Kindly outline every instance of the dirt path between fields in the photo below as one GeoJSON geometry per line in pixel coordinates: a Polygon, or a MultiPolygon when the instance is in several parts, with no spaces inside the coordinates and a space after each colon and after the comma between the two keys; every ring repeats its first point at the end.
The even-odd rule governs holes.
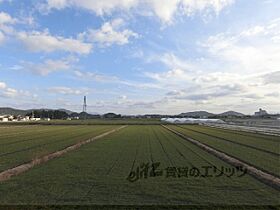
{"type": "Polygon", "coordinates": [[[79,148],[83,145],[87,144],[101,138],[127,127],[128,126],[122,126],[120,127],[119,127],[99,135],[89,139],[70,146],[62,150],[42,156],[29,162],[10,169],[4,171],[0,173],[0,182],[6,181],[10,179],[11,177],[16,176],[29,170],[35,166],[38,165],[42,164],[50,160],[60,157],[65,154],[71,151],[75,150],[79,148]]]}
{"type": "Polygon", "coordinates": [[[177,135],[184,139],[185,139],[204,150],[211,154],[228,163],[236,167],[240,167],[245,168],[247,169],[247,173],[249,174],[260,181],[280,191],[280,179],[268,173],[258,169],[257,168],[253,166],[243,162],[231,156],[217,150],[213,148],[198,141],[188,137],[183,134],[168,127],[164,125],[162,125],[163,127],[177,135]]]}

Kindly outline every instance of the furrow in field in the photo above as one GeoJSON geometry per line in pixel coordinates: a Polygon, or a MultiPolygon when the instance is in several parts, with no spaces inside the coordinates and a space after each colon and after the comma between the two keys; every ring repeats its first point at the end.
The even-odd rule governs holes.
{"type": "Polygon", "coordinates": [[[157,132],[154,130],[153,131],[154,135],[158,142],[163,152],[171,165],[174,166],[173,160],[170,158],[170,154],[167,153],[169,152],[167,152],[165,147],[164,147],[161,139],[157,132]]]}
{"type": "MultiPolygon", "coordinates": [[[[68,156],[74,157],[73,166],[73,168],[78,168],[79,174],[86,175],[82,180],[84,186],[82,190],[79,198],[79,202],[86,202],[89,198],[92,191],[96,190],[97,185],[96,181],[97,179],[106,180],[114,180],[117,182],[118,179],[125,179],[129,172],[129,168],[125,170],[125,167],[130,165],[129,162],[123,166],[118,164],[123,161],[130,161],[129,154],[135,151],[136,147],[132,141],[124,143],[125,138],[119,138],[122,136],[126,136],[128,127],[121,130],[103,138],[102,141],[97,141],[92,143],[87,147],[83,147],[76,151],[72,153],[68,154],[63,157],[63,162],[64,160],[66,165],[68,163],[68,156]],[[85,168],[84,166],[85,162],[87,162],[85,168]],[[128,151],[130,152],[123,152],[128,151]]],[[[63,190],[55,199],[55,204],[60,204],[65,202],[64,198],[68,195],[72,193],[72,186],[63,190]]]]}
{"type": "Polygon", "coordinates": [[[64,127],[58,126],[52,126],[42,130],[40,129],[36,130],[26,131],[13,135],[9,136],[5,136],[1,135],[0,138],[0,145],[3,146],[20,143],[22,142],[36,140],[40,139],[45,136],[47,136],[50,134],[50,130],[51,131],[53,135],[58,134],[67,130],[71,131],[71,129],[78,129],[72,126],[62,126],[64,127]]]}
{"type": "MultiPolygon", "coordinates": [[[[110,141],[114,146],[114,148],[120,150],[117,152],[114,151],[110,153],[111,161],[107,161],[106,166],[105,164],[104,169],[106,169],[106,171],[104,171],[104,176],[108,176],[113,175],[115,174],[112,174],[113,169],[115,169],[123,154],[123,149],[124,145],[119,143],[122,141],[118,139],[117,142],[114,142],[110,141]],[[112,154],[113,153],[115,154],[112,154]]],[[[95,186],[95,184],[92,184],[81,199],[81,200],[85,200],[87,199],[94,188],[95,186]]],[[[57,199],[57,201],[58,203],[60,199],[57,199]]],[[[106,141],[106,139],[102,139],[105,141],[106,141]]],[[[124,129],[121,131],[120,131],[121,133],[124,129]]],[[[117,136],[119,134],[118,132],[117,136]]],[[[113,137],[115,136],[110,136],[113,137]]]]}
{"type": "MultiPolygon", "coordinates": [[[[22,152],[34,149],[40,147],[44,146],[49,145],[55,144],[64,141],[68,141],[67,137],[74,137],[72,138],[80,137],[84,135],[84,133],[80,133],[78,132],[82,131],[86,131],[88,132],[87,128],[79,128],[81,129],[76,129],[69,134],[68,132],[67,135],[63,132],[56,135],[50,135],[50,133],[48,133],[47,138],[48,136],[47,142],[42,144],[37,144],[30,147],[22,148],[24,149],[14,150],[9,152],[3,153],[0,154],[0,158],[1,157],[13,154],[20,152],[22,152]],[[61,139],[57,139],[58,136],[60,136],[63,138],[61,139]],[[79,133],[77,134],[78,135],[73,135],[73,133],[79,133]],[[52,140],[49,140],[50,139],[52,140]]],[[[39,141],[46,141],[46,139],[42,139],[40,140],[36,140],[39,141]]],[[[4,148],[5,151],[9,150],[7,149],[9,148],[4,148]]]]}
{"type": "Polygon", "coordinates": [[[220,141],[219,139],[203,134],[193,131],[188,130],[172,125],[173,126],[168,126],[171,128],[182,133],[191,138],[201,142],[207,145],[211,146],[220,151],[222,151],[242,161],[255,166],[256,167],[262,170],[272,174],[275,176],[280,176],[279,156],[276,157],[276,156],[269,154],[256,150],[238,145],[233,144],[229,142],[224,141],[220,141]]]}
{"type": "MultiPolygon", "coordinates": [[[[122,140],[118,140],[118,142],[116,142],[116,146],[114,143],[115,146],[113,151],[118,153],[115,157],[113,162],[110,166],[106,173],[107,176],[111,174],[113,170],[113,169],[117,168],[118,164],[123,159],[121,158],[127,157],[127,154],[123,152],[126,148],[129,145],[123,144],[122,145],[122,140]]],[[[123,132],[125,129],[122,130],[122,131],[123,132]]],[[[111,144],[113,144],[112,142],[111,144]]],[[[130,148],[130,145],[129,146],[130,148]]]]}
{"type": "Polygon", "coordinates": [[[176,130],[163,125],[163,127],[164,127],[172,132],[185,139],[191,142],[201,148],[230,164],[237,167],[241,166],[247,169],[248,173],[260,181],[280,191],[280,178],[276,177],[272,174],[258,169],[253,165],[248,164],[245,162],[241,160],[234,157],[230,156],[222,151],[217,150],[214,148],[210,146],[210,147],[206,144],[204,144],[199,141],[190,138],[181,133],[176,130]]]}
{"type": "Polygon", "coordinates": [[[162,137],[168,141],[169,145],[174,148],[179,155],[184,159],[184,162],[188,162],[186,163],[192,167],[194,167],[193,163],[190,161],[189,160],[187,156],[185,155],[189,153],[187,152],[186,154],[179,149],[181,147],[177,147],[176,144],[178,141],[178,139],[173,137],[173,138],[161,128],[161,131],[162,137]]]}
{"type": "Polygon", "coordinates": [[[268,141],[279,143],[280,139],[278,136],[267,135],[258,133],[247,132],[245,131],[235,130],[227,128],[216,127],[212,126],[207,126],[203,125],[202,127],[204,127],[208,129],[210,129],[214,131],[218,131],[223,132],[234,134],[240,136],[251,137],[259,139],[263,141],[267,140],[268,141]]]}
{"type": "Polygon", "coordinates": [[[4,144],[6,139],[19,138],[23,138],[30,137],[31,134],[34,135],[46,133],[50,130],[48,129],[52,129],[53,131],[66,129],[67,127],[72,128],[74,128],[74,126],[36,126],[38,127],[30,128],[23,128],[20,130],[16,129],[14,130],[10,130],[10,129],[0,132],[0,138],[1,144],[4,144]]]}
{"type": "Polygon", "coordinates": [[[180,178],[170,177],[150,177],[133,182],[129,182],[126,178],[131,169],[132,162],[135,162],[133,170],[142,162],[151,161],[151,152],[154,162],[162,162],[161,169],[172,166],[165,153],[166,151],[177,167],[185,166],[186,160],[179,154],[178,149],[196,168],[208,164],[205,159],[217,166],[229,167],[230,165],[178,136],[158,126],[128,126],[128,127],[110,135],[81,148],[33,169],[0,185],[0,203],[7,204],[26,204],[91,205],[177,205],[258,205],[279,205],[279,195],[277,191],[246,175],[241,177],[233,176],[231,178],[224,176],[208,178],[202,177],[184,177],[180,178]],[[114,163],[116,159],[118,160],[109,175],[105,174],[114,163]],[[165,150],[163,151],[157,138],[159,138],[165,150]]]}
{"type": "Polygon", "coordinates": [[[0,153],[0,157],[2,157],[13,154],[30,150],[40,147],[44,146],[58,143],[63,141],[67,141],[68,140],[67,138],[71,136],[71,137],[76,137],[80,136],[79,131],[84,130],[86,129],[84,128],[80,128],[82,129],[69,130],[72,132],[66,134],[61,132],[59,132],[54,135],[52,131],[52,135],[50,137],[50,131],[48,132],[46,136],[40,136],[36,137],[41,139],[37,140],[36,140],[35,146],[33,142],[28,144],[30,144],[33,146],[27,146],[26,148],[22,148],[17,150],[14,150],[14,148],[18,148],[27,145],[26,142],[31,140],[35,140],[34,138],[32,139],[27,139],[16,143],[24,143],[23,145],[17,146],[19,145],[14,146],[13,144],[6,144],[1,146],[5,146],[0,149],[7,152],[3,153],[0,153]],[[43,138],[45,137],[49,138],[48,139],[46,143],[40,144],[36,144],[37,143],[44,142],[47,140],[43,138]],[[73,136],[73,133],[78,133],[78,135],[75,135],[73,136]],[[6,151],[9,150],[13,150],[9,152],[6,151]],[[13,147],[10,146],[13,145],[13,147]]]}
{"type": "MultiPolygon", "coordinates": [[[[141,149],[140,147],[142,143],[140,138],[139,137],[134,135],[136,128],[135,126],[131,125],[120,133],[118,133],[118,139],[120,139],[119,143],[123,146],[118,150],[117,151],[122,154],[121,155],[119,159],[112,172],[112,173],[116,178],[121,179],[126,179],[132,170],[139,166],[141,158],[141,149]]],[[[112,149],[115,150],[115,148],[112,149]]]]}
{"type": "Polygon", "coordinates": [[[87,139],[93,136],[98,135],[103,132],[107,131],[114,127],[108,126],[103,126],[99,128],[95,128],[85,127],[82,129],[73,129],[70,131],[65,132],[67,133],[63,133],[58,137],[52,137],[50,129],[49,137],[43,139],[40,144],[36,144],[32,146],[31,142],[24,147],[24,145],[13,145],[9,152],[8,148],[0,148],[8,151],[1,154],[0,165],[0,171],[5,170],[13,166],[19,165],[29,161],[36,158],[66,147],[70,145],[87,139]]]}
{"type": "Polygon", "coordinates": [[[248,135],[243,134],[247,132],[240,133],[237,130],[236,132],[232,130],[226,129],[221,129],[215,128],[208,126],[183,126],[185,127],[189,127],[193,129],[198,129],[205,132],[221,137],[225,137],[237,142],[242,143],[249,145],[255,146],[255,147],[267,150],[276,153],[280,154],[280,137],[266,135],[252,134],[250,135],[249,131],[247,133],[248,135]]]}
{"type": "Polygon", "coordinates": [[[222,124],[216,125],[218,124],[213,124],[215,125],[209,125],[209,126],[217,128],[228,129],[234,131],[243,132],[258,135],[263,135],[273,137],[280,137],[280,132],[279,127],[277,128],[270,128],[255,126],[236,125],[222,124]]]}
{"type": "Polygon", "coordinates": [[[215,170],[222,173],[221,168],[219,167],[224,166],[227,164],[219,163],[218,163],[216,158],[210,158],[208,154],[204,151],[179,137],[175,136],[174,135],[173,133],[169,131],[164,129],[165,132],[172,137],[172,139],[168,138],[166,138],[171,140],[169,140],[180,154],[180,155],[184,157],[185,161],[186,159],[188,163],[191,167],[199,167],[212,166],[216,169],[215,170]],[[174,146],[177,145],[178,147],[174,146]]]}
{"type": "MultiPolygon", "coordinates": [[[[279,151],[279,147],[278,149],[278,153],[270,151],[270,150],[263,149],[259,147],[253,146],[251,144],[257,144],[259,142],[249,142],[252,143],[250,144],[246,143],[240,143],[243,142],[237,139],[231,140],[233,138],[228,138],[223,137],[218,133],[214,133],[214,134],[210,131],[209,131],[202,129],[188,126],[182,126],[176,125],[179,127],[188,130],[196,132],[202,134],[212,137],[213,137],[220,140],[230,142],[230,143],[239,145],[244,147],[248,147],[248,148],[256,150],[273,155],[279,157],[280,157],[279,151]]],[[[280,147],[280,142],[274,146],[276,146],[280,147]]],[[[227,136],[227,134],[225,133],[221,135],[227,136]]],[[[275,147],[272,147],[271,150],[275,149],[275,147]]],[[[276,147],[276,151],[277,151],[277,147],[276,147]]]]}
{"type": "Polygon", "coordinates": [[[43,164],[44,163],[48,161],[61,156],[69,152],[77,149],[82,146],[98,139],[103,138],[103,137],[119,130],[125,127],[126,126],[122,126],[99,135],[87,140],[79,142],[79,143],[69,146],[68,147],[64,149],[41,157],[31,161],[31,162],[21,165],[18,166],[14,168],[9,169],[0,173],[0,182],[2,182],[10,179],[11,177],[16,176],[27,171],[37,165],[43,164]]]}

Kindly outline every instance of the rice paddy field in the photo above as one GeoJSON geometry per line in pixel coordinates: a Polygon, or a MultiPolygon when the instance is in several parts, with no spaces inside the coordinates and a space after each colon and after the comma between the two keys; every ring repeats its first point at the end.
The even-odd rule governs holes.
{"type": "MultiPolygon", "coordinates": [[[[115,129],[117,130],[58,157],[37,165],[24,172],[13,176],[6,180],[0,181],[0,205],[106,205],[143,206],[166,205],[179,207],[183,205],[224,206],[229,209],[236,207],[246,209],[246,205],[265,208],[276,209],[280,206],[280,190],[266,184],[247,174],[245,170],[233,166],[175,134],[160,125],[135,125],[131,124],[118,130],[122,125],[14,125],[0,125],[0,173],[63,149],[115,129]]],[[[228,130],[196,125],[166,125],[170,128],[184,135],[240,160],[276,177],[280,178],[280,137],[267,135],[228,130]]]]}

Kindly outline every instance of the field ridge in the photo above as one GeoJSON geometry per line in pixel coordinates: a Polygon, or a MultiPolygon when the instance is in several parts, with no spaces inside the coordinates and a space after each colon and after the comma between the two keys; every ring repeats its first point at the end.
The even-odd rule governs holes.
{"type": "Polygon", "coordinates": [[[118,131],[128,126],[125,125],[124,126],[118,127],[94,137],[84,141],[82,141],[73,145],[69,146],[64,149],[51,153],[35,159],[29,162],[4,171],[0,173],[0,182],[6,181],[10,179],[11,177],[16,176],[27,171],[37,165],[43,164],[44,163],[48,161],[61,156],[69,152],[77,149],[84,145],[113,133],[118,131]]]}
{"type": "Polygon", "coordinates": [[[264,183],[280,191],[280,179],[269,173],[263,171],[255,167],[235,158],[223,152],[217,150],[212,147],[202,143],[198,141],[188,137],[183,134],[168,127],[169,126],[162,125],[163,127],[177,135],[185,139],[199,147],[212,154],[224,161],[234,166],[238,167],[243,166],[241,167],[246,168],[248,173],[255,178],[264,183]]]}

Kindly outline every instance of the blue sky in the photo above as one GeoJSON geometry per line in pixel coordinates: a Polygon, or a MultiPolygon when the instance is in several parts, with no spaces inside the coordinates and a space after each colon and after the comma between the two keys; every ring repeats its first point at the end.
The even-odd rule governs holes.
{"type": "Polygon", "coordinates": [[[0,106],[7,106],[24,109],[31,108],[64,108],[81,112],[84,94],[88,99],[88,111],[94,113],[116,112],[123,114],[165,113],[172,114],[197,110],[205,110],[217,113],[229,110],[233,110],[251,114],[257,109],[261,107],[272,113],[280,112],[280,2],[276,0],[102,0],[41,0],[36,1],[0,0],[0,106]]]}

